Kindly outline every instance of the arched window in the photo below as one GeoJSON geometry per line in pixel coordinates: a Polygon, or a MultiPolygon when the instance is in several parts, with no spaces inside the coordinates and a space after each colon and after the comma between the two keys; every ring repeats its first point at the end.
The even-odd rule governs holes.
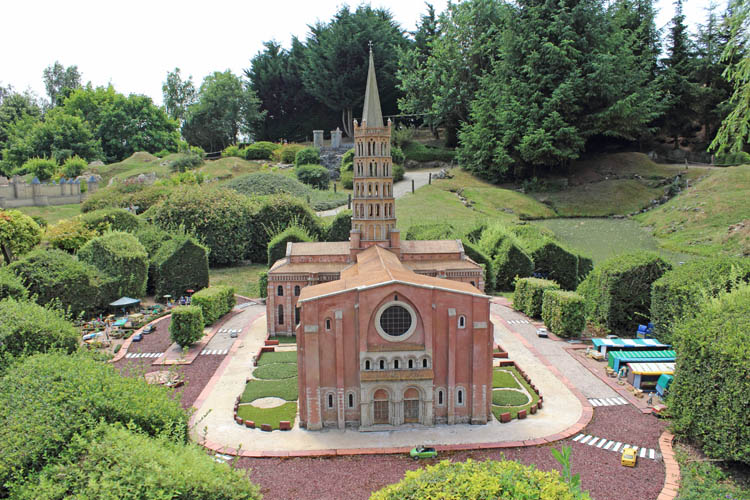
{"type": "Polygon", "coordinates": [[[282,285],[278,285],[277,290],[277,296],[283,296],[284,294],[283,287],[282,285]]]}
{"type": "Polygon", "coordinates": [[[279,325],[283,325],[284,323],[284,312],[283,305],[279,305],[277,311],[277,317],[278,315],[277,321],[279,325]]]}
{"type": "Polygon", "coordinates": [[[385,362],[384,360],[380,360],[379,363],[379,369],[381,370],[385,370],[385,362]]]}
{"type": "Polygon", "coordinates": [[[350,392],[348,395],[348,408],[352,409],[353,407],[354,409],[354,394],[350,392]]]}
{"type": "Polygon", "coordinates": [[[370,360],[365,360],[365,370],[371,370],[371,364],[370,360]]]}
{"type": "Polygon", "coordinates": [[[377,183],[375,186],[375,195],[376,197],[379,196],[379,186],[377,183]]]}
{"type": "Polygon", "coordinates": [[[334,397],[333,393],[328,393],[327,398],[327,405],[328,409],[333,409],[334,407],[334,397]]]}
{"type": "Polygon", "coordinates": [[[380,217],[380,205],[376,205],[376,216],[380,217]]]}
{"type": "Polygon", "coordinates": [[[300,294],[300,287],[299,285],[295,285],[294,290],[294,296],[299,296],[300,294]]]}
{"type": "Polygon", "coordinates": [[[325,329],[328,331],[332,330],[331,329],[331,320],[330,318],[326,318],[325,321],[325,329]]]}
{"type": "Polygon", "coordinates": [[[425,357],[422,361],[422,368],[428,368],[428,361],[425,357]]]}
{"type": "Polygon", "coordinates": [[[295,325],[298,325],[300,322],[300,309],[301,308],[297,307],[295,309],[295,325]]]}
{"type": "Polygon", "coordinates": [[[444,393],[443,389],[439,389],[437,392],[437,402],[438,406],[443,406],[444,404],[444,393]]]}
{"type": "Polygon", "coordinates": [[[400,369],[400,363],[398,359],[395,359],[393,364],[393,368],[397,370],[400,369]]]}
{"type": "Polygon", "coordinates": [[[471,285],[476,287],[475,281],[472,280],[470,283],[471,283],[471,285]]]}
{"type": "Polygon", "coordinates": [[[457,404],[459,405],[463,405],[464,403],[464,396],[463,389],[458,389],[457,394],[457,404]]]}
{"type": "Polygon", "coordinates": [[[413,369],[414,367],[414,361],[413,359],[409,359],[408,362],[408,367],[409,369],[413,369]]]}
{"type": "Polygon", "coordinates": [[[458,328],[461,329],[465,328],[466,324],[466,318],[464,315],[460,315],[458,321],[458,328]]]}
{"type": "Polygon", "coordinates": [[[371,204],[369,207],[369,216],[372,217],[373,215],[373,207],[371,204]]]}

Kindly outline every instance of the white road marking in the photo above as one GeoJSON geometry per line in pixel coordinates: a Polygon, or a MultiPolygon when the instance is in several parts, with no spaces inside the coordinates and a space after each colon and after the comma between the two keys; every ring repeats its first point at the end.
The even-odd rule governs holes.
{"type": "Polygon", "coordinates": [[[578,441],[585,436],[584,434],[580,434],[574,438],[573,441],[576,442],[578,441]]]}
{"type": "Polygon", "coordinates": [[[590,440],[593,436],[589,435],[585,436],[580,442],[582,444],[584,444],[590,440]]]}
{"type": "Polygon", "coordinates": [[[609,450],[615,442],[610,440],[604,448],[605,450],[609,450]]]}

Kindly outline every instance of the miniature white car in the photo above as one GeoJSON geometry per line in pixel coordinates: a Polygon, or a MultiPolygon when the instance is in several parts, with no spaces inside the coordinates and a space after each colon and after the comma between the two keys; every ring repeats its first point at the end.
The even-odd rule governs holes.
{"type": "Polygon", "coordinates": [[[538,337],[543,338],[548,338],[548,332],[545,327],[544,329],[543,327],[541,328],[537,328],[536,333],[538,337]]]}

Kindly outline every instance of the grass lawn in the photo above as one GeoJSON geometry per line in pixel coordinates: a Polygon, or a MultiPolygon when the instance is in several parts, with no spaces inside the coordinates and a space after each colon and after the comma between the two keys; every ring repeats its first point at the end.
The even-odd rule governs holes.
{"type": "Polygon", "coordinates": [[[578,185],[557,192],[535,193],[535,198],[539,201],[550,205],[558,215],[566,217],[623,215],[637,211],[648,206],[653,199],[659,198],[663,195],[664,187],[649,187],[647,183],[633,179],[615,179],[578,185]]]}
{"type": "Polygon", "coordinates": [[[685,252],[707,256],[723,254],[737,256],[750,255],[750,177],[750,166],[743,166],[712,170],[709,176],[665,204],[648,212],[639,215],[635,218],[643,224],[652,227],[654,235],[662,246],[670,251],[685,252]]]}
{"type": "Polygon", "coordinates": [[[268,338],[270,339],[268,340],[276,340],[281,344],[296,344],[296,336],[272,336],[268,338]]]}
{"type": "Polygon", "coordinates": [[[297,375],[297,367],[296,363],[272,363],[270,364],[265,364],[257,367],[253,372],[253,376],[258,379],[284,379],[294,377],[297,375]]]}
{"type": "Polygon", "coordinates": [[[270,424],[272,429],[279,430],[279,421],[289,421],[293,426],[296,417],[297,409],[297,402],[287,402],[280,406],[273,408],[258,408],[248,404],[241,405],[238,409],[237,414],[241,419],[254,421],[257,428],[262,424],[270,424]]]}
{"type": "Polygon", "coordinates": [[[518,387],[519,382],[528,392],[532,397],[531,401],[524,395],[520,394],[515,391],[493,391],[493,397],[492,412],[496,419],[500,420],[500,414],[508,412],[511,414],[511,418],[516,418],[520,410],[527,410],[539,401],[538,395],[518,372],[515,367],[508,366],[506,367],[496,367],[493,371],[493,389],[508,387],[518,387]],[[521,400],[519,396],[523,396],[523,401],[520,406],[516,404],[508,404],[508,402],[512,403],[516,403],[521,400]],[[504,385],[511,379],[513,385],[504,385]],[[505,403],[504,405],[500,405],[496,404],[496,397],[498,402],[505,403]],[[515,375],[515,380],[512,379],[511,373],[515,375]],[[502,375],[497,375],[499,372],[506,372],[502,375]]]}
{"type": "Polygon", "coordinates": [[[64,204],[66,205],[48,206],[39,206],[19,207],[18,210],[29,216],[37,216],[47,221],[48,224],[53,224],[63,219],[68,219],[81,214],[81,204],[64,204]]]}
{"type": "Polygon", "coordinates": [[[252,298],[260,297],[258,286],[259,274],[268,269],[267,266],[260,264],[253,264],[244,266],[211,268],[209,272],[211,286],[222,285],[232,286],[237,294],[252,298]]]}
{"type": "Polygon", "coordinates": [[[233,157],[228,157],[215,160],[207,161],[197,170],[206,175],[209,179],[228,179],[262,170],[263,166],[267,161],[246,160],[241,158],[233,157]]]}
{"type": "Polygon", "coordinates": [[[287,351],[285,352],[278,352],[264,353],[258,361],[258,366],[261,366],[276,363],[292,363],[296,364],[297,360],[297,351],[287,351]]]}
{"type": "Polygon", "coordinates": [[[455,194],[437,187],[435,183],[423,187],[410,194],[396,200],[396,209],[397,225],[402,232],[402,238],[405,238],[406,232],[411,225],[435,223],[449,223],[458,229],[469,228],[481,219],[487,219],[482,214],[464,206],[455,194]]]}
{"type": "Polygon", "coordinates": [[[520,389],[521,387],[513,375],[508,371],[504,369],[495,369],[493,372],[493,388],[513,388],[520,389]]]}
{"type": "Polygon", "coordinates": [[[493,390],[492,400],[492,404],[496,406],[522,406],[529,402],[529,397],[525,394],[517,391],[505,390],[499,389],[501,390],[493,390]]]}
{"type": "Polygon", "coordinates": [[[294,377],[285,379],[268,381],[264,380],[252,380],[247,383],[240,400],[241,403],[248,403],[256,399],[266,397],[278,397],[287,401],[296,401],[298,398],[298,384],[297,377],[294,377]]]}

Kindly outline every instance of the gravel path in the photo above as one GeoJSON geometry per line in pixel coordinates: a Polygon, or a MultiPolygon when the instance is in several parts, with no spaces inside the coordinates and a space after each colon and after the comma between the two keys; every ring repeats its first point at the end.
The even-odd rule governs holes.
{"type": "Polygon", "coordinates": [[[148,353],[164,352],[172,343],[169,332],[169,326],[171,322],[171,319],[165,319],[156,323],[155,331],[149,334],[143,335],[143,339],[139,342],[132,342],[128,349],[128,353],[150,352],[148,353]]]}

